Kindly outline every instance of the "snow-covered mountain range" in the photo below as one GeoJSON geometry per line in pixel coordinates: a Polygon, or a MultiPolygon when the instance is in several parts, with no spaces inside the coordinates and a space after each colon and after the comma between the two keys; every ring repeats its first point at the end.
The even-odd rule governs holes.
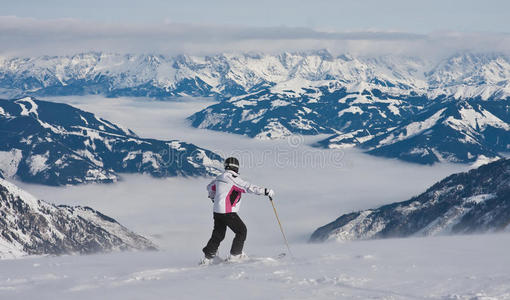
{"type": "Polygon", "coordinates": [[[56,206],[37,199],[25,191],[4,179],[0,179],[0,212],[2,216],[0,220],[0,258],[9,258],[27,255],[34,255],[84,254],[124,250],[153,250],[157,247],[147,239],[132,232],[111,218],[89,207],[56,206]]]}
{"type": "MultiPolygon", "coordinates": [[[[328,80],[307,81],[294,79],[284,82],[259,86],[259,90],[248,94],[234,97],[211,106],[191,116],[190,120],[195,127],[231,132],[259,138],[278,138],[296,134],[333,134],[328,138],[319,142],[317,146],[332,148],[359,147],[371,154],[402,159],[407,161],[425,164],[445,161],[467,163],[481,159],[502,157],[499,153],[510,151],[509,79],[510,59],[505,56],[464,54],[441,62],[429,71],[424,71],[426,64],[419,60],[404,60],[376,59],[363,61],[363,67],[353,59],[345,61],[351,76],[337,74],[328,80]]],[[[342,70],[341,65],[337,65],[335,70],[342,70]]]]}
{"type": "Polygon", "coordinates": [[[333,134],[328,138],[319,142],[317,146],[331,148],[359,147],[371,154],[388,157],[393,157],[416,163],[431,164],[444,161],[466,163],[480,159],[501,157],[499,153],[510,151],[510,99],[487,99],[478,98],[457,99],[441,96],[431,100],[423,95],[412,94],[404,95],[391,95],[378,89],[350,92],[339,83],[331,84],[327,86],[311,88],[298,95],[277,94],[270,92],[270,88],[244,96],[235,97],[211,106],[191,116],[192,125],[196,127],[237,133],[259,138],[278,138],[295,134],[333,134]]]}
{"type": "MultiPolygon", "coordinates": [[[[388,157],[395,157],[407,161],[431,164],[437,162],[473,162],[477,160],[483,160],[499,158],[499,153],[510,152],[510,114],[509,109],[510,101],[485,101],[476,99],[454,101],[446,100],[437,102],[409,118],[400,122],[395,128],[386,132],[380,131],[375,137],[360,144],[360,147],[367,150],[369,154],[388,157]]],[[[330,147],[334,145],[341,145],[340,141],[341,135],[329,139],[330,147]]]]}
{"type": "Polygon", "coordinates": [[[114,97],[124,95],[166,98],[178,95],[215,96],[225,99],[238,95],[244,95],[270,85],[272,93],[300,94],[308,87],[324,86],[328,82],[337,82],[353,91],[371,90],[375,87],[399,95],[415,92],[433,99],[440,95],[453,96],[457,98],[505,98],[510,95],[510,58],[502,54],[458,54],[438,62],[416,57],[390,56],[374,57],[356,57],[349,55],[334,56],[325,49],[311,52],[283,53],[277,55],[257,53],[222,54],[211,56],[196,56],[182,55],[176,56],[119,54],[91,52],[69,56],[15,57],[0,57],[0,87],[11,96],[101,94],[114,97]]]}
{"type": "Polygon", "coordinates": [[[481,159],[501,157],[499,153],[509,151],[510,56],[494,53],[461,53],[439,61],[402,56],[360,57],[348,55],[334,56],[326,50],[308,52],[272,54],[223,54],[208,56],[125,55],[121,54],[89,53],[67,56],[22,58],[16,57],[0,57],[0,87],[2,93],[9,95],[68,95],[101,94],[109,97],[126,96],[143,96],[163,99],[187,95],[219,98],[220,102],[192,115],[190,119],[194,127],[225,131],[260,138],[278,138],[296,134],[314,134],[323,133],[333,135],[316,145],[331,148],[359,147],[371,154],[397,158],[413,162],[429,164],[443,161],[468,163],[481,159]]]}
{"type": "Polygon", "coordinates": [[[510,159],[502,159],[497,161],[466,172],[452,175],[430,187],[426,192],[407,201],[390,204],[374,209],[350,213],[343,215],[334,221],[316,230],[311,237],[310,241],[341,240],[352,240],[382,238],[452,234],[491,232],[510,230],[510,159]]]}
{"type": "Polygon", "coordinates": [[[205,149],[176,140],[165,141],[138,137],[134,132],[97,117],[93,114],[64,104],[42,101],[29,97],[16,100],[0,100],[0,173],[5,178],[15,177],[23,181],[54,185],[75,184],[89,182],[111,182],[119,179],[118,173],[147,173],[157,177],[176,176],[198,176],[216,174],[216,168],[221,167],[221,157],[205,149]]]}

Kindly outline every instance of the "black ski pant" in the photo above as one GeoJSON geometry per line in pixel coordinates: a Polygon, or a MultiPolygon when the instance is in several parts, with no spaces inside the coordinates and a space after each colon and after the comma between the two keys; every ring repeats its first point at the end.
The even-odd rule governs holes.
{"type": "Polygon", "coordinates": [[[245,225],[237,213],[228,213],[224,214],[218,213],[214,213],[213,217],[214,219],[214,228],[210,239],[207,244],[203,249],[205,256],[209,258],[213,257],[216,253],[218,249],[220,244],[225,237],[227,227],[231,229],[235,234],[230,252],[231,255],[237,255],[242,253],[243,246],[246,239],[247,233],[247,229],[245,225]]]}

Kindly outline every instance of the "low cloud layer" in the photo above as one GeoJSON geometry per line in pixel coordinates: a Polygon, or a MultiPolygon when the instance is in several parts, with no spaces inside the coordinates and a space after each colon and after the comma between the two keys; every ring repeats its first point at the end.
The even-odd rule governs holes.
{"type": "Polygon", "coordinates": [[[60,55],[91,51],[103,51],[127,53],[195,54],[199,55],[241,51],[245,52],[256,51],[264,52],[299,51],[323,48],[327,48],[334,54],[349,52],[355,54],[399,54],[429,56],[447,55],[451,53],[468,50],[475,51],[510,52],[510,34],[441,32],[429,34],[420,34],[391,31],[355,31],[349,32],[323,31],[309,28],[293,27],[245,27],[229,25],[198,25],[194,24],[166,23],[146,25],[100,23],[71,19],[43,20],[10,16],[2,16],[0,20],[0,53],[7,55],[60,55]]]}
{"type": "MultiPolygon", "coordinates": [[[[241,176],[257,185],[276,189],[275,201],[291,242],[304,242],[315,229],[333,220],[342,214],[408,199],[423,192],[426,188],[447,175],[467,169],[466,165],[443,164],[431,166],[417,165],[366,155],[355,149],[320,149],[307,146],[322,137],[310,137],[299,139],[264,141],[227,133],[191,128],[185,118],[211,103],[205,102],[190,102],[148,101],[144,99],[119,98],[115,101],[108,101],[100,96],[55,97],[47,100],[67,103],[103,118],[131,129],[141,136],[168,140],[177,139],[192,143],[219,153],[224,157],[235,156],[241,160],[241,176]],[[341,160],[330,160],[335,157],[341,160]]],[[[211,224],[211,204],[205,188],[211,178],[177,178],[157,179],[144,175],[134,175],[122,174],[122,181],[112,185],[92,184],[69,187],[51,187],[17,182],[20,186],[40,198],[57,204],[80,205],[90,206],[116,219],[122,224],[138,233],[148,236],[161,236],[154,241],[164,249],[180,249],[177,245],[200,244],[207,240],[211,224]]],[[[245,194],[241,211],[244,221],[258,226],[250,234],[250,243],[257,244],[270,243],[281,244],[281,235],[277,230],[273,212],[266,198],[245,194]],[[275,233],[268,239],[267,232],[275,233]]]]}

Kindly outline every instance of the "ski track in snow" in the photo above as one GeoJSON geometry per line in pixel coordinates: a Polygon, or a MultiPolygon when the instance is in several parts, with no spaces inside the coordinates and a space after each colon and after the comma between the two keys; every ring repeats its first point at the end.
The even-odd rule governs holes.
{"type": "MultiPolygon", "coordinates": [[[[417,166],[368,156],[352,151],[343,151],[340,165],[314,167],[291,160],[277,161],[274,152],[299,155],[313,151],[323,158],[335,150],[320,150],[281,141],[262,141],[221,133],[189,128],[183,118],[209,103],[160,102],[125,99],[104,99],[100,97],[65,97],[52,100],[64,101],[130,128],[141,135],[165,139],[179,139],[226,154],[236,150],[253,156],[241,157],[244,163],[251,159],[250,164],[241,169],[243,176],[257,184],[270,186],[276,190],[275,203],[295,256],[276,260],[267,257],[281,253],[285,248],[270,205],[264,197],[244,196],[240,214],[249,228],[245,251],[256,260],[240,263],[198,266],[203,245],[209,237],[212,226],[210,201],[206,197],[205,186],[210,178],[184,179],[180,178],[156,179],[141,175],[124,175],[124,180],[112,185],[93,184],[71,187],[51,187],[16,183],[39,198],[61,204],[90,206],[112,217],[129,228],[152,239],[163,250],[156,252],[113,253],[84,256],[32,257],[0,261],[0,299],[221,299],[485,299],[510,299],[510,260],[506,259],[510,238],[509,234],[383,240],[355,242],[312,244],[305,242],[312,231],[344,213],[406,199],[423,191],[434,182],[451,173],[465,170],[462,166],[417,166]]],[[[233,236],[229,231],[220,248],[220,256],[226,256],[233,236]]]]}

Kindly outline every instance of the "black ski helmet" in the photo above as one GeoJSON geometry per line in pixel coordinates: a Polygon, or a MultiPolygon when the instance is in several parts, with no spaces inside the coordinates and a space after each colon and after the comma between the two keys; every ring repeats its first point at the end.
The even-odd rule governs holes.
{"type": "Polygon", "coordinates": [[[230,157],[226,159],[224,163],[225,170],[231,170],[237,173],[238,173],[239,169],[239,162],[237,158],[233,157],[230,157]]]}

